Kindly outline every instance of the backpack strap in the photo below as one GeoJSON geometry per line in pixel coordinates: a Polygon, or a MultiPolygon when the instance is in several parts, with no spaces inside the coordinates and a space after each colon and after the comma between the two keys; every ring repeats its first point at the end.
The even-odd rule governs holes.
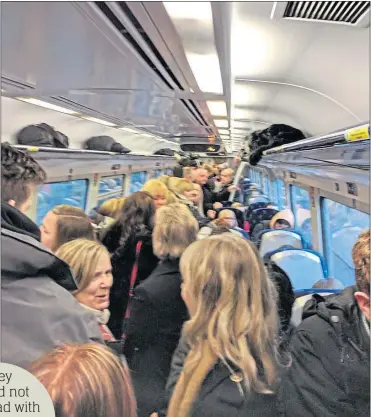
{"type": "MultiPolygon", "coordinates": [[[[129,319],[130,318],[131,310],[131,305],[132,299],[134,295],[134,289],[137,277],[138,269],[139,258],[143,242],[142,240],[138,241],[136,245],[135,256],[135,260],[131,273],[130,279],[129,298],[127,307],[125,312],[124,319],[125,320],[129,319]]],[[[123,333],[122,337],[120,338],[125,339],[126,337],[125,333],[123,333]]]]}

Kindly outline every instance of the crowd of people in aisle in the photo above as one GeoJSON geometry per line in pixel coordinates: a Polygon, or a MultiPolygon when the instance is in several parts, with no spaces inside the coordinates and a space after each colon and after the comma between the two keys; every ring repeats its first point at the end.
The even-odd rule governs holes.
{"type": "MultiPolygon", "coordinates": [[[[233,185],[234,171],[226,166],[199,165],[194,161],[184,162],[174,170],[177,176],[149,180],[142,189],[126,197],[107,201],[88,215],[81,209],[64,205],[55,207],[45,216],[40,229],[27,215],[38,187],[47,180],[45,171],[29,154],[6,143],[1,146],[2,181],[1,245],[2,249],[2,338],[1,343],[2,361],[20,366],[28,370],[40,380],[50,394],[58,417],[220,417],[239,416],[363,417],[370,415],[370,230],[366,230],[359,236],[352,253],[355,270],[355,285],[327,297],[316,294],[306,303],[299,326],[292,325],[292,311],[295,300],[295,291],[289,277],[278,265],[265,263],[239,216],[239,203],[228,203],[230,193],[239,188],[233,185]]],[[[276,213],[269,221],[271,229],[292,228],[293,220],[288,211],[276,213]]]]}

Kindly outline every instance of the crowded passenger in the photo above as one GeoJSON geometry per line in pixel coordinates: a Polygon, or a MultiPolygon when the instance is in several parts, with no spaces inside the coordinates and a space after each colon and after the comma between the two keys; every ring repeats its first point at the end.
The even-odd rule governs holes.
{"type": "Polygon", "coordinates": [[[46,173],[28,153],[14,148],[5,142],[1,146],[1,198],[1,248],[2,252],[1,273],[1,304],[2,332],[1,345],[2,361],[22,367],[28,366],[30,362],[37,359],[45,352],[62,343],[84,343],[94,340],[102,341],[100,332],[94,316],[84,311],[70,292],[78,289],[68,265],[57,257],[40,243],[41,235],[39,228],[26,214],[29,210],[36,188],[46,181],[46,173]]]}
{"type": "Polygon", "coordinates": [[[167,186],[161,181],[157,179],[151,179],[144,184],[141,190],[141,191],[146,192],[151,195],[154,201],[156,209],[157,209],[167,204],[169,204],[169,195],[167,186]]]}
{"type": "MultiPolygon", "coordinates": [[[[187,306],[190,316],[183,329],[182,338],[174,355],[170,374],[167,385],[167,392],[170,398],[166,415],[169,417],[178,417],[273,416],[278,414],[275,394],[278,375],[277,352],[276,344],[278,329],[278,320],[274,286],[268,277],[263,264],[256,249],[247,240],[224,234],[193,243],[184,253],[181,259],[180,266],[183,281],[182,288],[182,296],[187,306]]],[[[158,415],[165,415],[161,410],[158,415]]]]}
{"type": "Polygon", "coordinates": [[[110,292],[113,282],[112,273],[112,269],[109,252],[102,244],[84,239],[78,239],[62,245],[57,251],[56,255],[70,266],[74,274],[78,288],[73,294],[82,307],[91,312],[95,316],[100,327],[103,339],[108,342],[113,342],[115,340],[107,325],[110,316],[109,307],[110,292]]]}
{"type": "Polygon", "coordinates": [[[202,192],[203,210],[203,214],[207,215],[209,210],[213,210],[213,198],[212,193],[206,185],[208,180],[208,173],[205,169],[201,168],[199,168],[195,171],[194,176],[194,182],[198,184],[201,188],[202,192]]]}
{"type": "Polygon", "coordinates": [[[230,193],[236,189],[236,188],[233,184],[233,175],[234,173],[232,169],[228,168],[221,171],[220,178],[221,187],[219,191],[215,193],[213,198],[214,202],[213,208],[219,208],[223,206],[222,203],[228,201],[230,196],[230,193]]]}
{"type": "Polygon", "coordinates": [[[59,247],[64,244],[75,239],[82,238],[93,240],[95,240],[94,228],[89,217],[82,209],[67,205],[58,205],[47,213],[40,228],[41,234],[41,242],[52,251],[56,252],[59,247]]]}
{"type": "Polygon", "coordinates": [[[116,220],[120,213],[125,201],[125,198],[113,198],[105,201],[100,207],[93,210],[90,214],[90,218],[98,239],[101,240],[105,234],[107,230],[116,220]]]}
{"type": "Polygon", "coordinates": [[[187,247],[195,241],[198,229],[197,222],[185,205],[179,203],[161,208],[156,213],[156,221],[153,236],[153,242],[154,252],[161,261],[151,275],[140,285],[136,287],[135,294],[130,307],[130,316],[127,329],[125,351],[132,373],[134,386],[138,403],[138,416],[147,417],[157,409],[163,396],[166,382],[170,369],[172,355],[179,341],[181,331],[184,321],[188,319],[187,309],[181,297],[181,278],[179,270],[179,259],[187,247]]]}
{"type": "Polygon", "coordinates": [[[203,239],[212,235],[214,230],[220,226],[229,228],[230,232],[235,234],[240,237],[249,238],[248,233],[242,229],[238,227],[237,221],[235,213],[231,210],[226,209],[219,212],[219,216],[214,220],[210,222],[201,228],[198,234],[198,240],[203,239]]]}
{"type": "Polygon", "coordinates": [[[212,168],[209,164],[205,164],[201,167],[206,170],[208,174],[208,180],[206,184],[206,186],[212,193],[215,189],[215,185],[214,178],[215,176],[212,168]]]}
{"type": "Polygon", "coordinates": [[[186,205],[196,219],[200,227],[206,224],[211,220],[206,217],[201,215],[198,209],[190,198],[194,198],[196,193],[199,192],[195,188],[193,183],[185,179],[175,178],[171,178],[168,183],[169,190],[174,193],[179,202],[186,205]]]}
{"type": "Polygon", "coordinates": [[[84,344],[82,345],[65,345],[56,348],[32,364],[29,370],[45,387],[54,405],[56,417],[137,417],[136,408],[136,403],[129,371],[127,365],[123,364],[107,347],[97,344],[84,344]]]}
{"type": "Polygon", "coordinates": [[[119,218],[108,231],[102,242],[107,248],[113,254],[111,258],[113,272],[113,284],[110,296],[110,310],[111,314],[108,326],[117,340],[121,338],[124,315],[126,310],[129,298],[130,281],[134,270],[136,274],[135,286],[147,278],[157,266],[158,258],[153,254],[152,237],[152,232],[154,224],[154,217],[156,209],[153,198],[147,192],[137,192],[127,197],[119,218]]]}
{"type": "Polygon", "coordinates": [[[347,288],[337,295],[330,296],[326,299],[318,295],[305,305],[302,321],[291,339],[290,350],[292,357],[292,365],[283,381],[281,395],[283,415],[288,416],[299,415],[303,417],[322,416],[320,417],[356,416],[365,417],[370,415],[370,231],[368,230],[360,235],[353,248],[352,256],[355,268],[356,285],[347,288]]]}
{"type": "Polygon", "coordinates": [[[235,212],[232,210],[225,209],[225,210],[220,211],[218,217],[220,219],[224,219],[232,230],[240,234],[242,237],[249,238],[248,233],[238,226],[238,224],[235,212]]]}
{"type": "Polygon", "coordinates": [[[293,229],[294,227],[295,219],[294,221],[294,216],[291,210],[290,209],[286,209],[279,212],[274,216],[272,218],[270,222],[270,228],[273,229],[293,229]]]}

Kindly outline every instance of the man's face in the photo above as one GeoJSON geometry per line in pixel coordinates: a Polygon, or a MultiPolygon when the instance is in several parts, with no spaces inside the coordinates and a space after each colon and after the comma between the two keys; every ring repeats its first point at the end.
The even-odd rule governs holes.
{"type": "Polygon", "coordinates": [[[196,174],[195,178],[196,182],[200,185],[204,185],[207,183],[208,179],[208,175],[207,171],[203,169],[199,169],[196,174]]]}
{"type": "Polygon", "coordinates": [[[222,172],[220,177],[221,179],[221,183],[224,184],[229,184],[232,180],[232,174],[225,170],[223,171],[222,172]]]}

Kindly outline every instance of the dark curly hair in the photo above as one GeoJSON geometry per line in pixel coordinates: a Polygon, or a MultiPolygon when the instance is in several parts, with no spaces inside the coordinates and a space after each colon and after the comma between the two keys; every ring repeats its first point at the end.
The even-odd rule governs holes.
{"type": "Polygon", "coordinates": [[[108,229],[101,242],[107,247],[110,252],[114,252],[119,247],[121,247],[131,240],[135,240],[136,237],[141,236],[150,235],[153,229],[155,210],[156,210],[153,198],[148,192],[138,191],[127,197],[115,223],[108,229]]]}
{"type": "Polygon", "coordinates": [[[47,177],[46,173],[36,161],[26,152],[13,147],[8,143],[6,142],[1,144],[1,189],[2,201],[7,201],[14,200],[17,206],[22,204],[30,197],[30,185],[39,185],[45,182],[47,177]]]}

